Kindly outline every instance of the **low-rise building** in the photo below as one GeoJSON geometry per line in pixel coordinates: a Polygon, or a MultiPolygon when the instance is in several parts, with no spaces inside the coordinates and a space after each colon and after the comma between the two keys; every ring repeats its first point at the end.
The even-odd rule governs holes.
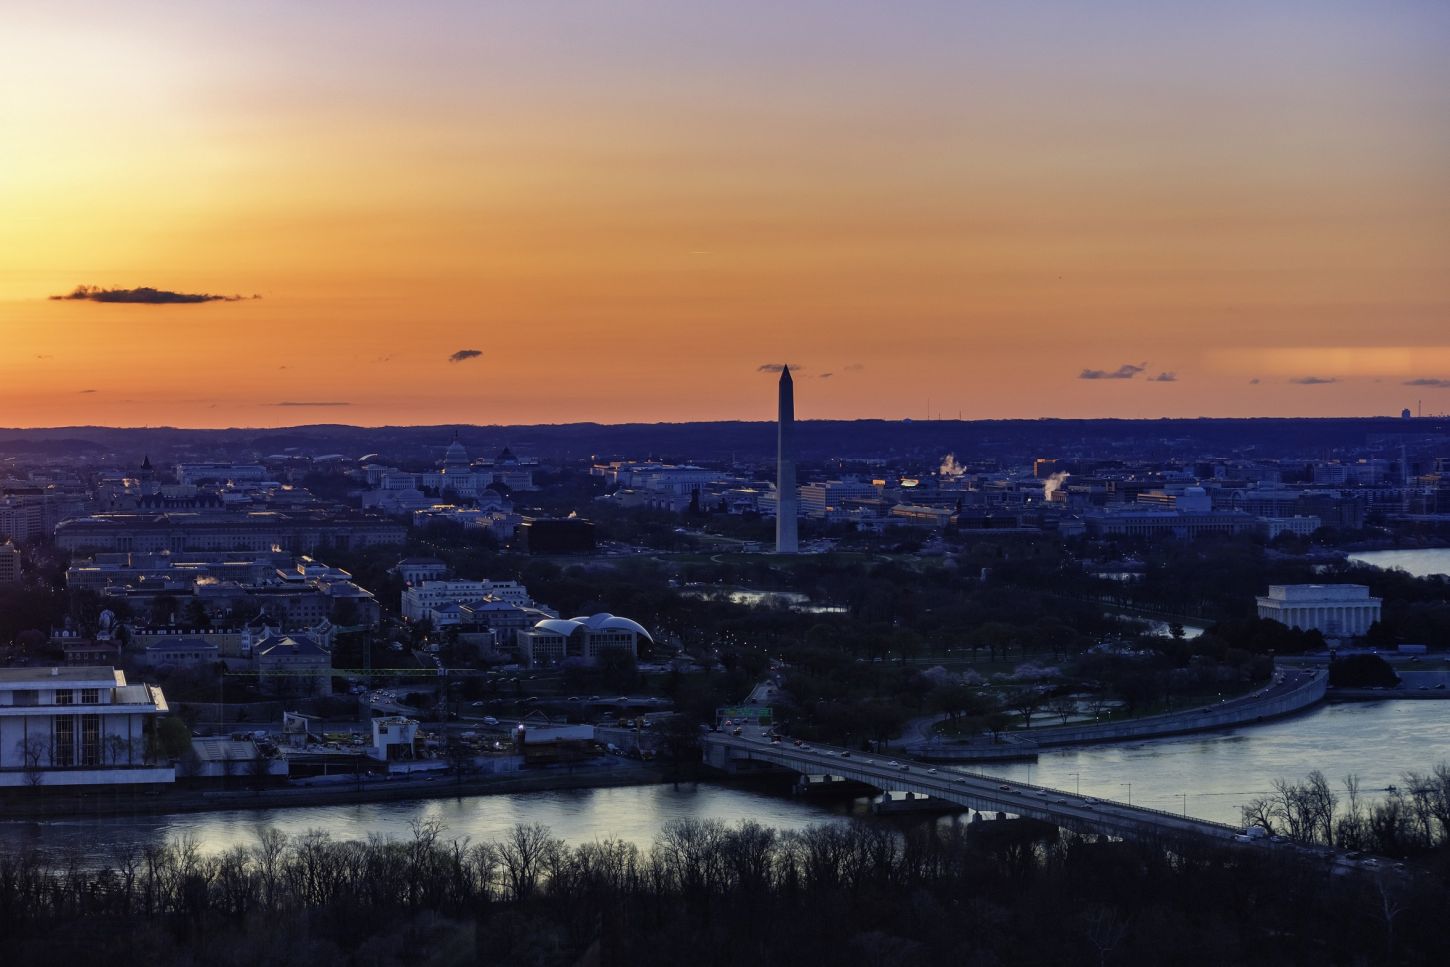
{"type": "Polygon", "coordinates": [[[444,580],[448,574],[448,565],[438,558],[405,558],[400,560],[393,570],[405,585],[415,585],[427,581],[444,580]]]}
{"type": "Polygon", "coordinates": [[[466,604],[480,602],[490,598],[520,607],[527,607],[532,605],[527,589],[517,581],[465,580],[426,580],[405,589],[401,597],[401,613],[408,621],[420,621],[429,618],[433,609],[450,604],[466,604]]]}
{"type": "Polygon", "coordinates": [[[270,635],[259,642],[252,650],[253,665],[263,690],[275,694],[307,694],[326,693],[331,690],[332,652],[308,635],[281,635],[270,635]]]}
{"type": "Polygon", "coordinates": [[[1309,537],[1323,525],[1321,519],[1316,516],[1295,516],[1291,517],[1264,517],[1259,519],[1260,532],[1268,541],[1286,533],[1302,537],[1309,537]]]}
{"type": "Polygon", "coordinates": [[[643,626],[630,619],[606,613],[568,619],[550,618],[539,621],[532,627],[516,632],[517,649],[521,659],[532,667],[555,664],[570,658],[577,658],[589,663],[596,662],[606,651],[617,650],[636,658],[640,638],[653,642],[651,635],[643,626]]]}
{"type": "Polygon", "coordinates": [[[157,717],[170,711],[160,687],[128,683],[124,672],[108,666],[79,667],[33,667],[0,669],[0,787],[101,785],[171,783],[175,778],[174,767],[151,760],[152,737],[157,717]]]}
{"type": "Polygon", "coordinates": [[[847,513],[847,501],[872,500],[880,498],[880,490],[871,482],[852,477],[838,480],[815,482],[802,485],[798,488],[800,513],[804,516],[817,519],[836,520],[844,519],[847,513]]]}
{"type": "Polygon", "coordinates": [[[199,665],[215,664],[220,658],[220,650],[217,644],[199,637],[183,636],[176,636],[162,639],[145,647],[144,654],[147,665],[153,668],[166,667],[187,667],[199,665]]]}
{"type": "Polygon", "coordinates": [[[415,720],[401,716],[376,717],[372,721],[372,742],[367,754],[378,761],[394,761],[416,758],[416,742],[419,723],[415,720]]]}

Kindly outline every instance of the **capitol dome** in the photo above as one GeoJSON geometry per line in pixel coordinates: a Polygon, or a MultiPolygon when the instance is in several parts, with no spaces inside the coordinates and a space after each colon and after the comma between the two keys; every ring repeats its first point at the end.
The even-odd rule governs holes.
{"type": "Polygon", "coordinates": [[[469,454],[459,440],[455,438],[445,451],[443,462],[445,466],[468,466],[470,462],[469,454]]]}

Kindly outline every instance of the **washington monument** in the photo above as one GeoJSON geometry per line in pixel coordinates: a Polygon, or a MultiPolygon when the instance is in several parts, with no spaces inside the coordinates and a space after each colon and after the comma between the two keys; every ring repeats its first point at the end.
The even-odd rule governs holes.
{"type": "Polygon", "coordinates": [[[788,366],[783,366],[779,382],[778,413],[776,553],[796,553],[798,549],[798,498],[795,467],[793,383],[788,366]]]}

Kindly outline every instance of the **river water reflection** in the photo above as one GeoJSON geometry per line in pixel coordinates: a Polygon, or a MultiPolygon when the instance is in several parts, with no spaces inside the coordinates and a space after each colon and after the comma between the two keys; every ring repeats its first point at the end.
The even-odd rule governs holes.
{"type": "MultiPolygon", "coordinates": [[[[142,845],[190,835],[208,853],[255,842],[257,831],[270,825],[290,835],[323,828],[337,838],[407,837],[413,820],[437,819],[447,827],[447,838],[498,839],[517,821],[543,822],[568,842],[621,837],[647,847],[662,824],[676,818],[712,818],[731,823],[747,818],[781,829],[794,829],[863,811],[864,803],[828,805],[762,790],[705,783],[529,793],[420,801],[49,822],[0,822],[0,848],[40,847],[58,858],[69,856],[102,862],[113,845],[142,845]]],[[[1215,820],[1237,823],[1240,804],[1267,791],[1275,778],[1299,779],[1317,767],[1337,786],[1345,773],[1358,773],[1365,790],[1380,793],[1409,769],[1426,770],[1450,758],[1450,701],[1401,700],[1323,706],[1309,714],[1249,729],[1140,742],[1117,746],[1090,746],[1045,753],[1036,765],[1002,765],[986,772],[1102,798],[1132,799],[1133,803],[1215,820]]]]}
{"type": "Polygon", "coordinates": [[[1416,577],[1423,577],[1431,575],[1450,575],[1450,548],[1412,549],[1359,552],[1349,554],[1347,559],[1385,569],[1401,569],[1416,577]]]}

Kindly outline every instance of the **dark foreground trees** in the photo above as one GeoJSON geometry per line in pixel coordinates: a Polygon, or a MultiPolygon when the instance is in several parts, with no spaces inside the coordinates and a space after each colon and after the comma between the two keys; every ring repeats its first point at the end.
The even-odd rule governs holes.
{"type": "Polygon", "coordinates": [[[1218,852],[1056,838],[1039,825],[1010,823],[911,827],[839,823],[784,833],[755,824],[681,820],[667,823],[650,849],[612,839],[569,847],[540,825],[522,824],[496,843],[451,842],[437,823],[418,823],[406,841],[340,841],[319,830],[289,840],[267,829],[254,844],[207,856],[192,842],[115,850],[96,868],[51,865],[35,852],[0,852],[0,928],[7,965],[97,963],[198,964],[469,964],[789,965],[1214,964],[1434,962],[1445,892],[1433,879],[1336,878],[1268,851],[1218,852]]]}

